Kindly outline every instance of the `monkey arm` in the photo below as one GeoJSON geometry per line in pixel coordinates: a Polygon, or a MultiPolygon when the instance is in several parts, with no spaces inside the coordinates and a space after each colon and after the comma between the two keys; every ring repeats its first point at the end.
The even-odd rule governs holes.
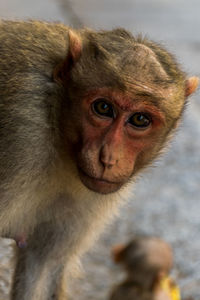
{"type": "Polygon", "coordinates": [[[54,227],[54,231],[48,231],[48,235],[46,232],[46,228],[52,225],[41,224],[27,241],[27,247],[18,250],[18,262],[15,274],[11,299],[16,300],[45,300],[49,299],[62,300],[66,299],[66,292],[64,276],[64,265],[68,261],[66,257],[66,241],[63,240],[54,227]],[[40,239],[43,234],[43,240],[40,239]]]}

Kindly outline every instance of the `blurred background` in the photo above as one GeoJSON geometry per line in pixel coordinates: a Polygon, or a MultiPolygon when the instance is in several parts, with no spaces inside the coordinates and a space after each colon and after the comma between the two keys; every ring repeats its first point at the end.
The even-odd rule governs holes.
{"type": "MultiPolygon", "coordinates": [[[[98,241],[94,249],[84,257],[83,262],[85,273],[83,278],[74,283],[75,299],[82,300],[102,300],[107,298],[111,286],[119,281],[122,275],[119,270],[112,263],[110,257],[110,249],[113,244],[127,241],[137,233],[146,233],[159,236],[171,243],[175,254],[175,267],[173,273],[180,286],[183,298],[188,298],[196,300],[200,300],[200,189],[199,185],[200,179],[200,97],[198,91],[190,100],[181,128],[171,146],[169,152],[156,162],[157,168],[151,168],[138,182],[133,191],[133,196],[121,210],[118,218],[106,231],[98,241]]],[[[70,0],[0,0],[0,17],[6,19],[36,19],[62,22],[75,27],[82,25],[98,29],[111,29],[115,27],[124,27],[134,34],[141,33],[152,39],[161,43],[176,55],[184,70],[190,75],[200,76],[200,1],[196,0],[70,0]]],[[[3,251],[0,250],[0,263],[5,265],[11,256],[12,248],[9,243],[2,240],[1,243],[3,251]]],[[[9,281],[5,280],[5,276],[0,277],[0,291],[6,291],[9,281]]]]}

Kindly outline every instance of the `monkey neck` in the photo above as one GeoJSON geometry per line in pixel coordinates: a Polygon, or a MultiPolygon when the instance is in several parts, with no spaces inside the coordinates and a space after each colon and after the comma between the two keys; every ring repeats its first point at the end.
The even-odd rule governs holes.
{"type": "Polygon", "coordinates": [[[64,240],[67,248],[69,244],[77,244],[73,241],[78,240],[82,247],[78,247],[83,252],[88,249],[92,242],[96,237],[103,230],[104,224],[108,223],[117,213],[121,203],[129,198],[132,187],[128,185],[117,192],[105,195],[99,194],[89,190],[83,185],[78,176],[78,173],[72,161],[68,160],[68,168],[60,161],[54,165],[52,169],[47,172],[37,180],[28,183],[20,190],[20,194],[16,196],[15,207],[4,214],[4,222],[6,230],[4,236],[16,239],[19,245],[25,245],[24,241],[28,242],[29,236],[33,234],[36,226],[43,226],[43,224],[52,224],[59,231],[65,232],[64,240]],[[68,231],[69,224],[74,233],[73,237],[68,236],[68,231]],[[16,212],[14,218],[10,212],[16,212]],[[31,208],[28,204],[32,204],[31,208]],[[43,181],[41,178],[45,178],[43,181]],[[10,219],[12,217],[12,223],[10,219]]]}
{"type": "MultiPolygon", "coordinates": [[[[131,295],[138,296],[143,299],[144,295],[145,297],[145,299],[151,299],[152,294],[152,290],[151,289],[147,289],[142,283],[138,283],[138,282],[129,278],[127,278],[122,284],[121,286],[123,287],[127,294],[127,290],[129,290],[131,295]]],[[[135,300],[135,297],[134,298],[135,300]]]]}
{"type": "Polygon", "coordinates": [[[153,286],[151,277],[150,280],[146,278],[147,279],[143,279],[145,278],[143,274],[143,276],[138,276],[138,279],[136,276],[139,274],[135,274],[132,276],[128,276],[126,280],[125,281],[126,284],[132,286],[136,287],[141,290],[143,291],[143,290],[145,291],[152,292],[154,287],[153,286]]]}

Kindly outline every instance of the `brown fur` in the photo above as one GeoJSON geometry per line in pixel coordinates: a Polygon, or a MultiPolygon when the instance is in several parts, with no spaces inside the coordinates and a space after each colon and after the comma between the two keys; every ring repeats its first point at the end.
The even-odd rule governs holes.
{"type": "Polygon", "coordinates": [[[53,24],[34,21],[26,22],[1,21],[0,26],[0,229],[1,235],[16,238],[18,245],[26,246],[19,250],[19,261],[15,276],[12,300],[49,300],[53,298],[60,300],[65,299],[65,281],[73,271],[75,262],[90,246],[109,218],[117,212],[117,207],[127,198],[136,174],[156,157],[173,131],[182,114],[185,104],[185,97],[195,90],[194,78],[187,80],[172,56],[160,46],[148,40],[134,37],[123,29],[95,32],[88,29],[72,30],[61,24],[53,24]],[[121,118],[133,111],[132,107],[150,110],[155,117],[153,124],[146,132],[139,131],[122,122],[121,118]],[[88,101],[93,101],[95,97],[102,97],[102,93],[108,97],[118,112],[120,124],[113,126],[115,119],[100,118],[92,111],[88,101]],[[89,177],[78,171],[78,167],[87,172],[89,177]]]}

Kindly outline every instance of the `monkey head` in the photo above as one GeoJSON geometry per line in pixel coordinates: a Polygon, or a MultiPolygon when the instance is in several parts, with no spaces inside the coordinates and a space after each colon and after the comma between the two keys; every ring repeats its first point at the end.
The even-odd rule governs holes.
{"type": "Polygon", "coordinates": [[[112,252],[113,260],[117,263],[122,264],[127,272],[128,279],[138,285],[147,289],[153,290],[157,285],[160,285],[161,280],[167,277],[172,268],[173,264],[173,253],[171,248],[169,244],[159,238],[155,237],[147,236],[135,236],[128,244],[124,245],[118,245],[112,248],[112,252]]]}
{"type": "Polygon", "coordinates": [[[173,58],[165,49],[154,43],[140,37],[136,38],[126,31],[121,29],[117,29],[109,32],[102,31],[98,33],[88,30],[82,30],[81,33],[69,30],[69,41],[68,52],[64,61],[55,67],[53,79],[61,85],[63,98],[62,107],[62,118],[63,150],[66,142],[71,150],[71,157],[75,164],[82,183],[88,188],[98,193],[105,194],[115,192],[132,179],[140,170],[151,162],[158,154],[176,127],[184,109],[187,97],[196,90],[199,80],[195,77],[187,79],[173,58]]]}

